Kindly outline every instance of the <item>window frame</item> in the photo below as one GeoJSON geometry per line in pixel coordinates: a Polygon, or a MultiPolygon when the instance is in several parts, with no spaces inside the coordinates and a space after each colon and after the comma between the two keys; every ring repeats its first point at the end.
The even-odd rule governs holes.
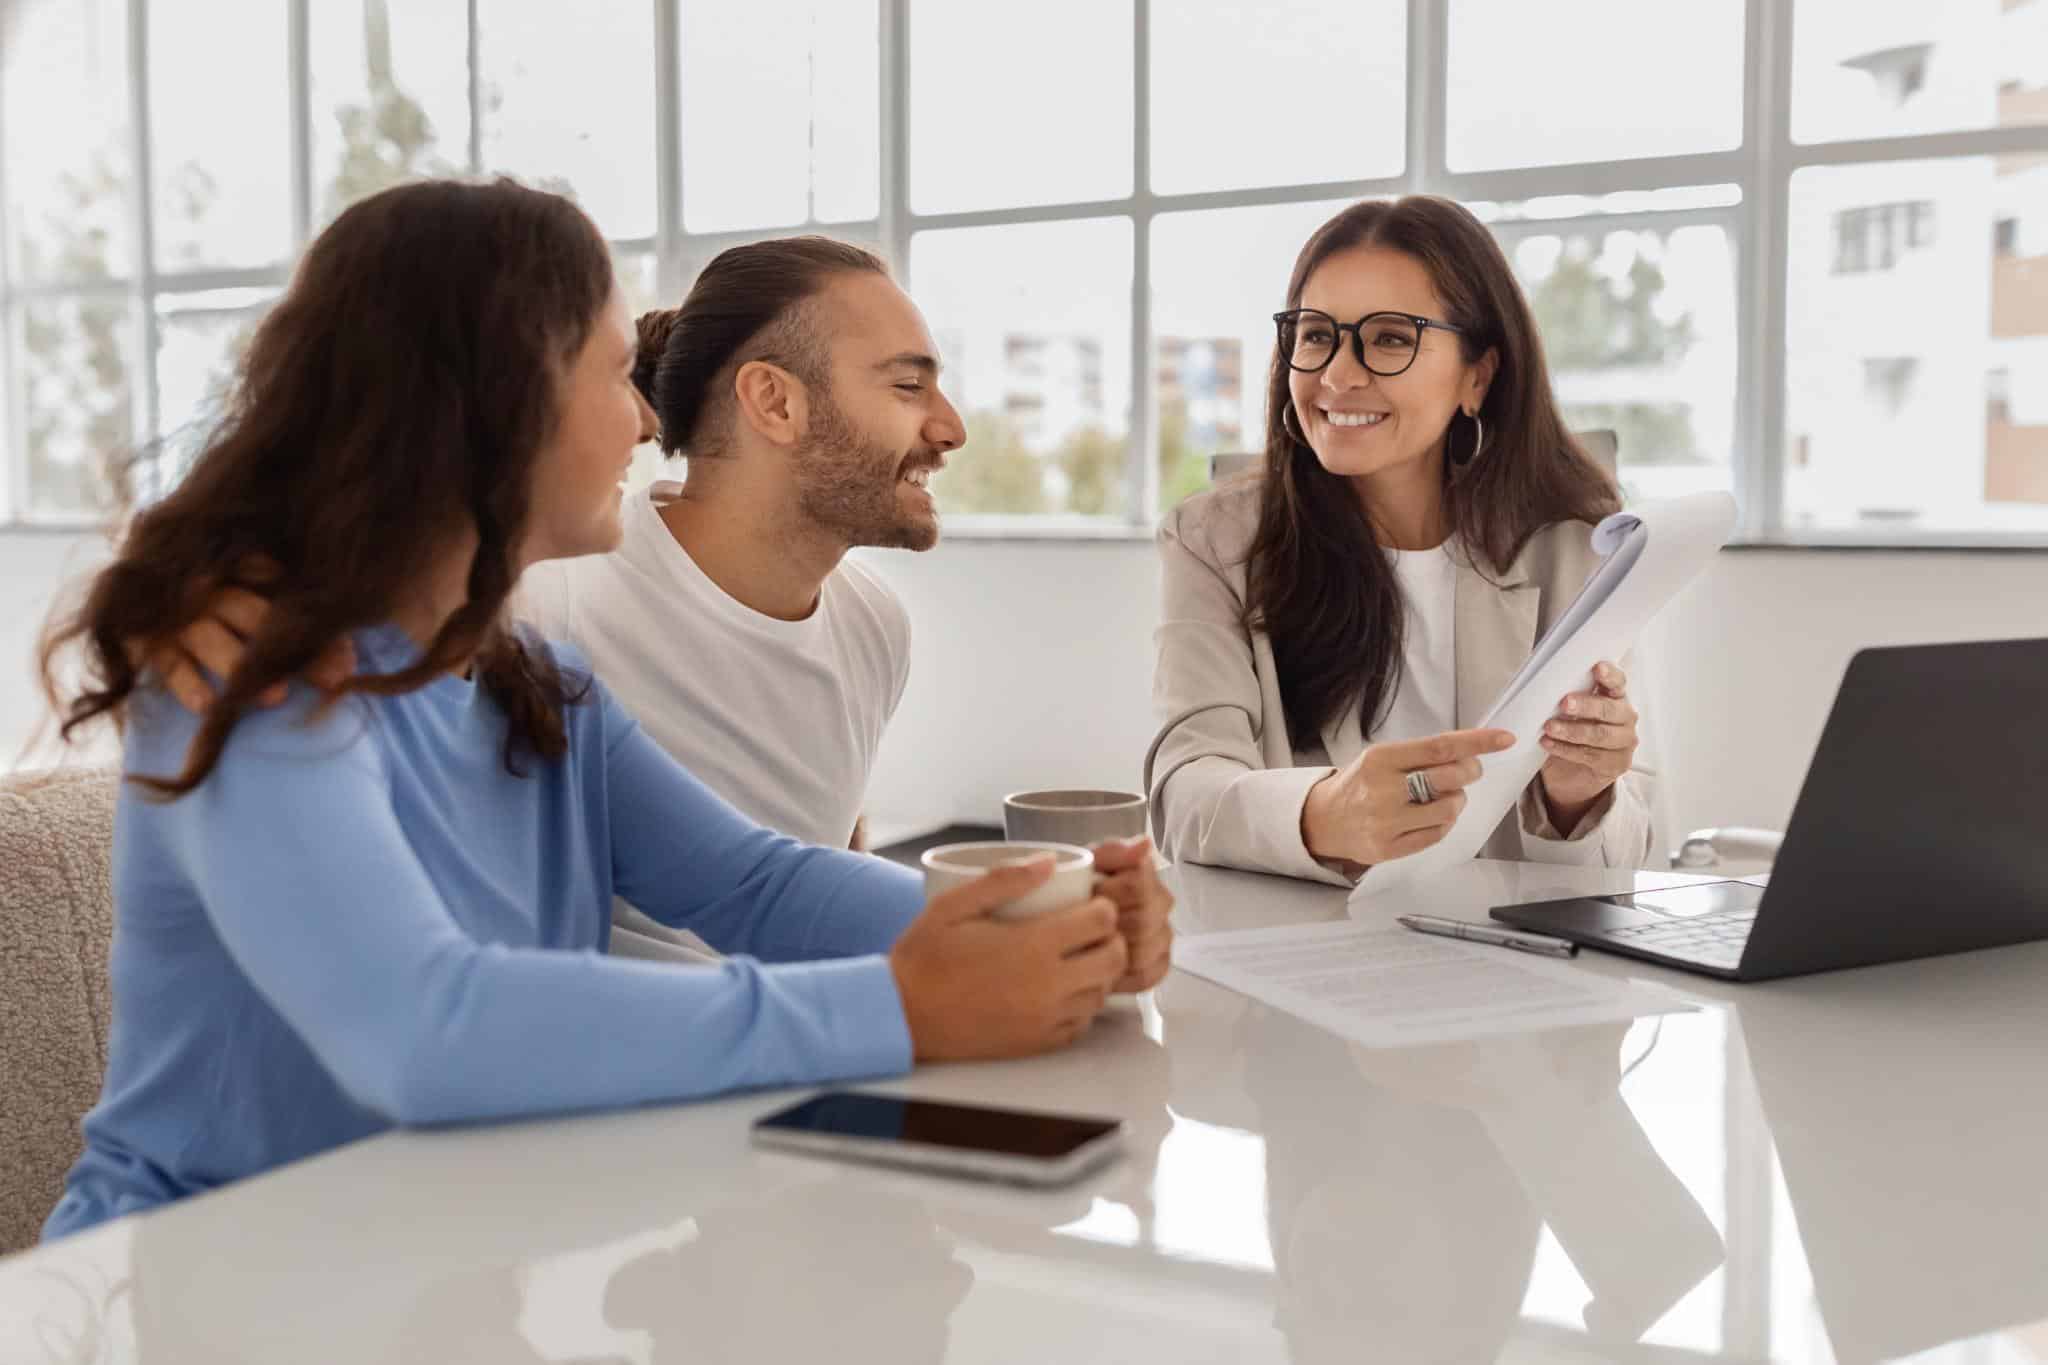
{"type": "MultiPolygon", "coordinates": [[[[1399,176],[1166,195],[1150,189],[1152,0],[1132,0],[1133,192],[1121,198],[944,213],[912,212],[909,151],[912,0],[879,0],[879,209],[877,217],[696,235],[683,229],[681,54],[682,0],[648,0],[654,19],[656,230],[652,237],[612,239],[614,252],[652,252],[661,296],[678,297],[699,264],[724,247],[798,231],[823,231],[875,246],[902,273],[917,233],[936,230],[1120,216],[1132,221],[1131,402],[1126,440],[1125,511],[1121,518],[948,516],[948,533],[965,538],[1089,540],[1149,537],[1158,495],[1156,346],[1151,301],[1151,228],[1162,214],[1421,192],[1494,203],[1729,184],[1741,190],[1734,206],[1516,220],[1495,225],[1504,242],[1532,230],[1564,234],[1650,225],[1662,231],[1705,222],[1728,229],[1736,266],[1737,411],[1730,478],[1742,509],[1738,543],[1778,546],[2048,549],[2048,532],[1938,531],[1817,532],[1785,523],[1788,205],[1792,176],[1809,167],[2048,152],[2048,124],[1801,144],[1791,137],[1793,0],[1743,0],[1743,136],[1734,149],[1651,158],[1456,172],[1446,165],[1448,0],[1406,0],[1406,156],[1399,176]]],[[[0,529],[88,527],[100,517],[34,512],[26,459],[19,331],[25,303],[54,296],[127,294],[134,318],[129,374],[135,429],[146,442],[160,438],[159,308],[162,297],[212,289],[286,286],[292,261],[255,269],[159,270],[154,265],[147,0],[126,0],[132,255],[127,276],[110,282],[15,284],[0,214],[0,373],[7,399],[0,529]]],[[[311,236],[313,216],[308,0],[287,0],[293,259],[311,236]]],[[[483,87],[478,62],[478,0],[468,0],[468,173],[481,173],[483,87]]]]}

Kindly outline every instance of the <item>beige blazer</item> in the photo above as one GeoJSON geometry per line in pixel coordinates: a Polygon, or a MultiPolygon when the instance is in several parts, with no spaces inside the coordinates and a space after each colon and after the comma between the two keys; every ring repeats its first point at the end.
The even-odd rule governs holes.
{"type": "MultiPolygon", "coordinates": [[[[1161,725],[1144,765],[1155,841],[1168,858],[1348,884],[1349,876],[1308,853],[1299,830],[1302,803],[1313,784],[1355,759],[1364,746],[1354,710],[1315,736],[1289,736],[1270,640],[1241,626],[1246,589],[1246,556],[1256,525],[1260,481],[1249,475],[1190,497],[1162,520],[1158,536],[1162,564],[1163,614],[1156,636],[1154,709],[1161,725]]],[[[1462,562],[1456,570],[1454,629],[1456,724],[1473,727],[1529,655],[1537,638],[1571,602],[1597,562],[1587,525],[1556,524],[1536,534],[1498,584],[1462,562]]],[[[1646,743],[1638,747],[1635,765],[1567,839],[1560,838],[1533,789],[1504,819],[1481,851],[1484,857],[1612,867],[1649,867],[1653,848],[1650,760],[1646,743]]],[[[1633,676],[1634,660],[1616,661],[1633,676]]]]}

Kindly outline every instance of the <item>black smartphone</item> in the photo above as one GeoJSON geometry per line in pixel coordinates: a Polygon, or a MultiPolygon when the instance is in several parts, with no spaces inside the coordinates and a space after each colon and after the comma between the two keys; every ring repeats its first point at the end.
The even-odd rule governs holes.
{"type": "Polygon", "coordinates": [[[1120,1120],[940,1102],[854,1091],[828,1091],[755,1121],[751,1131],[757,1145],[1035,1186],[1053,1186],[1071,1182],[1113,1158],[1121,1150],[1125,1126],[1120,1120]]]}

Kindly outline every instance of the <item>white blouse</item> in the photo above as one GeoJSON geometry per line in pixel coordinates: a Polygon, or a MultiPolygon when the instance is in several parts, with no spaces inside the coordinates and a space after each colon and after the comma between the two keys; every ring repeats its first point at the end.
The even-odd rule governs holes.
{"type": "Polygon", "coordinates": [[[1456,567],[1449,541],[1429,551],[1384,550],[1395,572],[1405,608],[1400,675],[1383,723],[1365,731],[1372,743],[1395,742],[1423,738],[1457,728],[1454,636],[1456,567]]]}

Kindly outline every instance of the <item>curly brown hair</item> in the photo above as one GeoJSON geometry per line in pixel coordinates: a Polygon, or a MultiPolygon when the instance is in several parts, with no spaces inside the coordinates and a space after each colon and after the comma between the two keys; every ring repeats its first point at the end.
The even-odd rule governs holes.
{"type": "Polygon", "coordinates": [[[404,694],[466,663],[510,719],[504,762],[518,774],[524,753],[552,760],[566,751],[564,712],[588,687],[513,633],[502,612],[520,569],[533,469],[558,420],[558,380],[588,338],[615,285],[608,250],[594,224],[567,199],[502,179],[491,183],[421,182],[387,190],[348,207],[309,247],[287,292],[254,333],[226,408],[189,473],[167,497],[136,514],[112,562],[93,578],[79,608],[49,625],[41,649],[42,678],[66,737],[103,716],[119,722],[142,679],[137,662],[170,647],[247,564],[275,566],[260,586],[271,608],[199,726],[179,776],[134,779],[163,797],[189,793],[210,774],[236,724],[267,688],[302,675],[337,637],[388,620],[461,535],[475,534],[466,598],[409,667],[391,674],[355,674],[332,693],[404,694]],[[68,691],[57,682],[60,655],[82,644],[85,679],[68,691]]]}

